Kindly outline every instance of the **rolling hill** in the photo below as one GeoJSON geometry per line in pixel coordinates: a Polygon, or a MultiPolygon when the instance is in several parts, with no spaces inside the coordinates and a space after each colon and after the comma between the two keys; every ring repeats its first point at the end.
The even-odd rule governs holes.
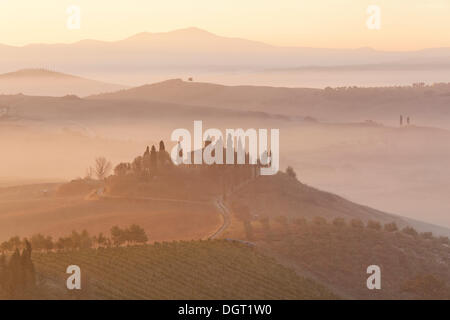
{"type": "Polygon", "coordinates": [[[162,138],[171,149],[170,134],[176,128],[192,129],[193,120],[203,120],[205,128],[280,128],[281,168],[292,165],[306,183],[378,209],[449,227],[447,194],[449,189],[447,181],[448,173],[446,163],[449,158],[449,132],[430,126],[434,125],[447,128],[450,119],[448,85],[400,88],[353,88],[317,90],[249,86],[239,87],[171,80],[164,82],[87,98],[67,97],[38,97],[19,95],[0,95],[0,109],[7,107],[7,116],[0,116],[0,139],[9,152],[3,156],[4,166],[0,171],[1,176],[21,176],[25,171],[33,178],[60,178],[69,179],[84,174],[86,168],[96,156],[103,155],[116,164],[139,152],[143,146],[158,143],[153,137],[162,138]],[[412,125],[398,126],[399,114],[411,116],[412,125]],[[30,152],[41,155],[31,162],[27,160],[30,152]],[[315,115],[317,120],[304,121],[306,115],[315,115]]]}
{"type": "Polygon", "coordinates": [[[295,179],[291,178],[285,173],[280,172],[273,176],[261,176],[256,179],[235,192],[228,200],[231,207],[233,203],[240,205],[244,205],[249,207],[252,214],[259,218],[263,217],[272,218],[282,215],[290,219],[294,219],[300,217],[310,219],[317,217],[323,217],[330,220],[338,217],[348,219],[359,219],[365,222],[373,220],[383,223],[395,222],[399,227],[412,226],[423,232],[431,231],[436,234],[441,235],[450,236],[450,229],[427,223],[388,213],[355,203],[335,194],[319,190],[315,188],[302,183],[295,179]]]}
{"type": "Polygon", "coordinates": [[[110,93],[92,96],[88,99],[94,99],[114,101],[155,101],[195,106],[202,106],[240,110],[248,110],[292,116],[310,116],[325,121],[336,122],[361,122],[368,119],[392,125],[398,123],[399,114],[409,115],[416,123],[426,126],[437,126],[449,128],[450,118],[450,84],[436,84],[431,86],[419,85],[406,87],[338,88],[315,89],[259,86],[228,86],[216,84],[184,81],[180,79],[175,79],[110,93]]]}
{"type": "Polygon", "coordinates": [[[448,265],[450,261],[450,230],[432,225],[389,214],[353,203],[335,195],[318,190],[302,184],[295,179],[284,174],[259,178],[236,190],[228,200],[232,212],[231,225],[224,234],[224,238],[239,239],[252,244],[258,251],[277,259],[279,263],[293,269],[300,275],[306,276],[326,286],[345,299],[448,299],[450,295],[450,275],[448,271],[448,265]],[[372,264],[381,267],[382,281],[381,290],[367,290],[366,283],[367,275],[366,268],[372,264]],[[249,209],[249,215],[244,213],[245,206],[249,209]]]}
{"type": "Polygon", "coordinates": [[[120,225],[136,223],[142,226],[150,235],[152,241],[161,241],[202,239],[206,238],[222,224],[221,215],[215,206],[210,202],[194,203],[151,200],[139,201],[131,199],[109,199],[92,201],[85,198],[92,190],[96,190],[101,184],[92,183],[89,188],[74,190],[60,190],[62,184],[40,184],[0,188],[0,241],[5,240],[13,236],[30,237],[35,234],[42,233],[56,238],[67,235],[73,230],[81,230],[85,229],[91,233],[107,232],[115,225],[120,225]]]}
{"type": "MultiPolygon", "coordinates": [[[[191,234],[182,241],[160,242],[141,246],[109,247],[45,252],[41,251],[33,254],[38,286],[32,297],[42,299],[291,299],[334,299],[339,298],[364,299],[445,299],[450,293],[448,282],[448,238],[433,236],[429,233],[413,234],[402,231],[383,229],[383,224],[395,222],[399,228],[411,224],[409,220],[353,203],[335,195],[309,187],[284,174],[268,177],[260,177],[242,184],[226,197],[231,208],[238,208],[245,204],[250,207],[252,232],[250,236],[243,231],[238,209],[233,209],[231,224],[221,240],[189,241],[191,234]],[[82,271],[82,290],[78,292],[67,292],[65,285],[67,265],[79,265],[82,271]],[[373,264],[380,265],[382,269],[382,291],[369,291],[365,286],[367,276],[366,267],[373,264]],[[382,222],[378,227],[370,225],[369,221],[382,222]],[[353,224],[354,219],[365,224],[353,224]],[[268,219],[267,225],[262,222],[264,217],[268,219]],[[278,219],[283,215],[287,220],[278,219]]],[[[155,220],[149,209],[159,210],[156,202],[144,201],[146,218],[141,220],[153,241],[164,223],[161,215],[155,220]]],[[[89,217],[105,216],[97,208],[78,206],[77,221],[85,220],[95,224],[89,217]]],[[[125,204],[126,209],[119,220],[134,218],[132,212],[141,205],[131,198],[125,204]]],[[[105,198],[100,206],[106,206],[108,211],[122,206],[119,200],[105,198]]],[[[62,207],[53,213],[68,218],[69,211],[62,207]]],[[[20,187],[8,188],[7,199],[20,191],[20,187]]],[[[433,226],[421,223],[414,226],[430,232],[433,226]]],[[[198,224],[188,226],[184,220],[184,229],[194,230],[198,224]]],[[[188,205],[183,204],[183,216],[189,211],[188,205]]],[[[203,189],[210,190],[212,186],[204,184],[203,189]]],[[[145,184],[141,183],[138,189],[145,190],[145,184]]],[[[169,229],[176,230],[172,221],[169,229]]],[[[65,229],[60,223],[58,230],[65,229]]]]}
{"type": "Polygon", "coordinates": [[[53,97],[47,97],[19,95],[0,95],[0,106],[8,109],[7,115],[16,119],[31,119],[41,121],[47,121],[62,124],[67,121],[88,123],[92,126],[99,122],[112,124],[121,119],[128,121],[149,121],[163,123],[177,121],[185,122],[197,119],[212,119],[221,118],[253,120],[291,120],[288,116],[274,113],[270,114],[262,111],[234,110],[212,105],[206,106],[198,106],[187,104],[135,99],[126,100],[96,99],[79,98],[75,96],[53,97]]]}
{"type": "Polygon", "coordinates": [[[315,219],[291,220],[283,224],[274,219],[270,220],[268,228],[256,221],[252,223],[253,231],[252,242],[259,251],[276,259],[282,264],[293,269],[297,272],[327,286],[342,297],[352,299],[450,299],[450,275],[447,268],[450,261],[449,238],[430,237],[429,234],[409,234],[404,231],[388,229],[373,223],[367,226],[354,224],[350,219],[341,218],[336,219],[322,220],[315,219]],[[367,268],[370,264],[381,267],[381,290],[368,290],[366,286],[367,268]]]}
{"type": "Polygon", "coordinates": [[[62,96],[71,95],[84,96],[101,93],[116,91],[127,87],[121,85],[102,82],[44,69],[24,69],[13,72],[0,74],[0,94],[17,94],[21,93],[26,95],[43,96],[62,96]]]}

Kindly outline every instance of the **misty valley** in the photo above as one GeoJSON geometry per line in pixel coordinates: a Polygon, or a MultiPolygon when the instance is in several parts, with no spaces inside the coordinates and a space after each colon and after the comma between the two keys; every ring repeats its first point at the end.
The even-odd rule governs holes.
{"type": "MultiPolygon", "coordinates": [[[[254,317],[278,313],[277,300],[450,300],[450,83],[448,77],[449,47],[394,51],[358,47],[354,49],[281,46],[219,35],[194,27],[165,32],[143,32],[109,41],[86,39],[70,43],[43,43],[20,46],[0,45],[0,230],[0,300],[181,300],[171,314],[216,318],[236,316],[254,317]],[[213,307],[214,300],[234,300],[213,307]],[[269,300],[251,304],[248,300],[269,300]]],[[[374,22],[377,28],[368,30],[363,23],[354,39],[367,39],[377,34],[378,41],[404,42],[390,38],[383,30],[393,26],[374,22]]],[[[92,12],[82,9],[77,28],[63,31],[74,37],[90,30],[82,15],[92,12]]],[[[311,35],[319,31],[308,26],[311,35]]],[[[127,26],[140,20],[129,20],[127,26]]]]}

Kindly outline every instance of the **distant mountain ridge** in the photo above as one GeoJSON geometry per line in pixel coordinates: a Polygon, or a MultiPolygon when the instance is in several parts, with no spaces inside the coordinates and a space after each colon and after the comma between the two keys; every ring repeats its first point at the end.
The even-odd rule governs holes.
{"type": "Polygon", "coordinates": [[[296,68],[312,66],[337,66],[369,64],[424,64],[428,65],[441,64],[450,65],[450,48],[437,48],[406,52],[395,52],[379,51],[369,48],[339,49],[297,47],[281,47],[244,39],[220,36],[197,28],[187,28],[168,32],[154,33],[143,32],[118,41],[102,41],[89,39],[67,44],[31,44],[20,47],[1,45],[2,57],[0,64],[0,73],[11,69],[32,68],[39,66],[52,66],[50,68],[78,74],[109,74],[116,73],[131,74],[135,73],[180,72],[198,73],[204,71],[250,71],[283,68],[296,68]]]}

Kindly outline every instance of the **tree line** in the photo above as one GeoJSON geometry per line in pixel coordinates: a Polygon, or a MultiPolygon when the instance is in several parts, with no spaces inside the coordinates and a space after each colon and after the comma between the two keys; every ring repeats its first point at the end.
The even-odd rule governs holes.
{"type": "Polygon", "coordinates": [[[74,231],[69,235],[55,240],[50,236],[45,236],[41,234],[33,235],[30,239],[24,238],[22,239],[18,236],[14,236],[0,244],[1,257],[5,258],[5,253],[28,249],[28,245],[30,250],[32,248],[37,251],[68,250],[76,250],[97,247],[106,247],[126,245],[143,244],[147,243],[149,239],[144,229],[136,224],[132,224],[127,228],[121,228],[117,226],[112,227],[110,231],[110,237],[102,233],[92,236],[85,230],[80,232],[74,231]]]}
{"type": "Polygon", "coordinates": [[[309,221],[304,217],[299,217],[291,219],[283,215],[276,216],[272,219],[266,216],[260,217],[256,217],[252,215],[248,206],[236,203],[232,203],[232,211],[234,215],[243,225],[244,232],[247,239],[251,240],[254,236],[253,223],[257,221],[265,232],[269,235],[274,222],[281,227],[287,232],[289,232],[291,227],[304,227],[309,225],[313,226],[317,226],[330,224],[336,227],[350,227],[360,229],[371,229],[376,231],[395,232],[400,232],[415,238],[420,238],[428,240],[436,240],[445,245],[450,245],[450,239],[445,236],[435,237],[432,232],[419,232],[414,228],[410,226],[399,228],[395,222],[385,223],[384,225],[378,221],[372,220],[368,220],[366,224],[360,219],[354,218],[348,221],[345,218],[337,217],[330,221],[323,217],[319,216],[314,217],[309,221]]]}
{"type": "Polygon", "coordinates": [[[64,237],[60,237],[57,241],[53,241],[52,237],[39,234],[33,235],[30,239],[14,236],[0,244],[0,298],[13,299],[25,299],[33,297],[37,290],[35,268],[32,259],[32,250],[39,251],[50,251],[54,250],[58,251],[83,249],[97,247],[107,247],[114,246],[144,244],[148,242],[148,237],[144,229],[134,223],[127,228],[121,228],[117,226],[112,227],[110,231],[110,238],[101,233],[91,237],[89,233],[85,230],[81,232],[74,231],[68,236],[64,237]]]}

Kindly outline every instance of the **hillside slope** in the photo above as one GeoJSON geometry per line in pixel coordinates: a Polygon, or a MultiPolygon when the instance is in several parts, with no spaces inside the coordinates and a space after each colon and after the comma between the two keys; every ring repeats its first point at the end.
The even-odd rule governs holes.
{"type": "Polygon", "coordinates": [[[316,89],[258,86],[228,86],[210,83],[181,81],[181,79],[175,79],[110,93],[90,97],[93,99],[158,101],[191,105],[250,110],[294,116],[310,116],[329,121],[342,121],[346,122],[371,120],[393,124],[398,124],[398,115],[407,114],[413,118],[416,123],[448,127],[450,112],[447,107],[450,100],[450,85],[445,83],[426,86],[357,88],[352,87],[316,89]]]}
{"type": "Polygon", "coordinates": [[[446,228],[423,222],[410,220],[404,217],[391,214],[362,205],[355,203],[337,195],[327,192],[322,191],[302,183],[297,180],[290,177],[284,173],[280,172],[276,175],[272,176],[261,176],[234,192],[228,201],[231,205],[240,206],[244,205],[249,207],[251,212],[256,219],[262,217],[273,218],[282,215],[290,219],[301,217],[307,218],[320,217],[331,219],[338,217],[349,219],[359,219],[365,222],[371,220],[375,220],[384,223],[396,222],[398,226],[403,227],[409,225],[425,232],[429,231],[439,234],[449,236],[450,230],[446,228]]]}
{"type": "Polygon", "coordinates": [[[449,239],[450,233],[447,229],[389,214],[353,203],[338,196],[309,187],[282,173],[277,176],[254,181],[237,190],[229,199],[231,210],[231,224],[224,235],[225,238],[240,239],[251,242],[257,249],[297,272],[327,286],[342,297],[356,299],[448,299],[450,295],[450,274],[448,268],[450,261],[449,239]],[[368,290],[366,286],[367,275],[366,268],[372,264],[381,267],[382,283],[382,290],[368,290]],[[246,215],[244,207],[249,208],[246,215]]]}
{"type": "Polygon", "coordinates": [[[279,265],[273,260],[244,245],[223,240],[221,241],[203,241],[175,242],[133,247],[125,247],[83,250],[85,251],[34,254],[33,258],[42,286],[41,292],[46,292],[40,298],[63,299],[77,298],[98,299],[237,299],[241,300],[252,299],[333,299],[338,298],[321,286],[310,280],[297,276],[295,272],[279,265]],[[79,265],[83,273],[81,292],[68,292],[65,286],[67,275],[64,271],[71,264],[79,265]]]}
{"type": "MultiPolygon", "coordinates": [[[[236,119],[242,119],[247,121],[246,123],[266,120],[277,121],[275,120],[287,121],[289,117],[275,114],[270,114],[260,111],[232,110],[215,106],[199,106],[178,104],[156,101],[143,101],[135,99],[125,101],[121,100],[114,101],[105,99],[85,99],[74,96],[51,97],[20,95],[0,95],[0,109],[8,108],[7,116],[23,119],[35,119],[39,121],[53,121],[60,124],[67,122],[79,122],[94,128],[99,122],[117,126],[117,121],[124,120],[136,122],[140,121],[148,123],[149,121],[166,126],[174,122],[182,122],[186,125],[191,121],[199,119],[205,120],[223,118],[231,120],[236,119]]],[[[170,126],[173,131],[174,125],[170,126]]],[[[123,129],[119,127],[114,129],[123,129]]]]}
{"type": "Polygon", "coordinates": [[[115,225],[123,226],[131,224],[139,224],[149,233],[151,241],[161,241],[203,239],[219,228],[222,222],[221,217],[216,207],[211,203],[192,203],[150,200],[140,201],[134,201],[123,199],[86,200],[85,197],[89,192],[98,188],[99,183],[84,187],[82,182],[78,184],[77,180],[66,185],[56,184],[41,184],[0,188],[0,242],[13,236],[28,237],[40,233],[57,238],[68,234],[73,230],[86,230],[93,234],[101,232],[106,233],[115,225]]]}
{"type": "Polygon", "coordinates": [[[254,231],[253,241],[261,252],[274,257],[286,266],[294,268],[299,274],[306,275],[319,282],[326,284],[345,298],[362,299],[450,299],[450,275],[448,268],[450,261],[449,238],[428,238],[426,234],[412,235],[402,231],[375,229],[371,227],[356,227],[348,220],[333,220],[320,224],[315,220],[307,220],[300,223],[290,223],[284,226],[272,220],[270,224],[270,232],[257,223],[253,223],[254,231]],[[376,265],[381,268],[381,290],[368,290],[366,286],[367,275],[367,266],[376,265]]]}

